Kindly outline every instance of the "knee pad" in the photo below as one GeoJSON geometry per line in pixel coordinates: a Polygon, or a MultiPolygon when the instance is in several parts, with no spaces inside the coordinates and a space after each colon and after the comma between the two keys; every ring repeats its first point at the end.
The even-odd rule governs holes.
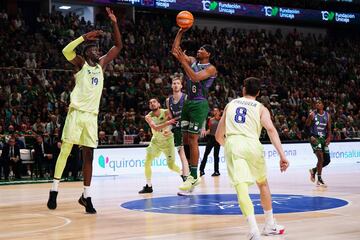
{"type": "Polygon", "coordinates": [[[328,153],[324,153],[324,160],[323,167],[327,166],[330,162],[331,161],[330,156],[330,154],[328,153]]]}

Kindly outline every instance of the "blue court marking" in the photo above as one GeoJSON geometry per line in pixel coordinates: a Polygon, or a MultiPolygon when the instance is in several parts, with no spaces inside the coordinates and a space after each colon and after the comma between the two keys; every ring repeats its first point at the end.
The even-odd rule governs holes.
{"type": "MultiPolygon", "coordinates": [[[[176,196],[153,198],[130,201],[121,204],[121,207],[135,211],[148,212],[178,214],[212,215],[237,215],[241,213],[238,203],[236,194],[203,194],[205,195],[181,196],[176,196]]],[[[346,205],[349,203],[344,200],[335,198],[314,196],[278,194],[272,194],[273,210],[274,213],[294,213],[324,210],[338,208],[346,205]]],[[[263,212],[260,203],[260,194],[249,194],[255,207],[255,214],[262,214],[263,212]]]]}

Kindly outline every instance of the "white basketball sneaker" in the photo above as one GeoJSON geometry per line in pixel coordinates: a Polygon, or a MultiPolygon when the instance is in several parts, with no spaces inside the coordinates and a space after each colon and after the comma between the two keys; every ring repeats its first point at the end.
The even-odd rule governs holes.
{"type": "Polygon", "coordinates": [[[192,196],[193,194],[192,190],[188,190],[190,191],[180,191],[176,194],[179,196],[192,196]]]}
{"type": "Polygon", "coordinates": [[[188,191],[192,192],[195,186],[199,185],[201,181],[201,178],[199,177],[196,179],[194,179],[194,177],[190,175],[190,176],[187,177],[186,181],[182,183],[179,187],[180,190],[183,191],[188,191]]]}
{"type": "Polygon", "coordinates": [[[263,235],[267,236],[274,235],[280,235],[284,234],[285,231],[285,227],[281,225],[278,225],[274,219],[274,223],[273,225],[267,224],[266,223],[263,229],[262,234],[263,235]]]}
{"type": "Polygon", "coordinates": [[[249,233],[247,237],[248,240],[261,240],[260,234],[258,233],[249,233]]]}

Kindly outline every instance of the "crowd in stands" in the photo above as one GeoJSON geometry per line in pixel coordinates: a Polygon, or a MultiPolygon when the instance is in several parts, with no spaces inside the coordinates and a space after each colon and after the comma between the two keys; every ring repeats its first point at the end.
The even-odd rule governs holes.
{"type": "MultiPolygon", "coordinates": [[[[338,39],[320,35],[304,35],[295,30],[287,35],[280,31],[271,32],[257,30],[247,31],[240,29],[200,29],[194,27],[184,34],[183,48],[190,54],[196,55],[197,48],[204,43],[210,43],[218,50],[211,62],[218,68],[219,74],[211,89],[208,99],[211,107],[223,109],[229,101],[241,95],[242,81],[245,77],[253,76],[261,78],[264,84],[259,100],[272,111],[275,124],[283,140],[304,140],[305,121],[309,113],[313,109],[315,100],[322,99],[326,109],[332,116],[333,140],[359,138],[360,116],[360,66],[359,55],[360,45],[357,38],[346,38],[338,39]]],[[[11,137],[24,141],[22,147],[32,147],[35,141],[35,136],[41,135],[48,144],[57,145],[66,114],[74,81],[71,64],[66,61],[61,52],[62,48],[73,39],[91,30],[102,29],[105,33],[98,42],[102,51],[106,52],[113,44],[110,22],[104,17],[98,16],[94,26],[70,12],[65,16],[55,11],[49,15],[41,15],[36,18],[36,26],[29,26],[24,20],[20,11],[17,16],[8,16],[5,11],[0,11],[0,120],[0,150],[11,137]]],[[[148,111],[148,98],[155,96],[163,103],[171,91],[171,79],[174,74],[181,72],[181,67],[169,52],[177,30],[172,17],[137,14],[135,23],[123,18],[119,20],[124,46],[119,56],[106,70],[104,88],[100,106],[99,123],[99,144],[124,144],[124,135],[136,135],[140,142],[149,141],[151,132],[143,117],[148,111]]]]}

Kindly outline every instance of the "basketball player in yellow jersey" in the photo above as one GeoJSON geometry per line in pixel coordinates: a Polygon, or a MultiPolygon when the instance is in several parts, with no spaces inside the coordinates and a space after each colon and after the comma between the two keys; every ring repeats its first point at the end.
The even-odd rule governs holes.
{"type": "Polygon", "coordinates": [[[262,127],[266,129],[270,139],[277,151],[280,157],[280,168],[281,172],[285,171],[288,167],[289,163],[285,156],[277,131],[272,122],[269,111],[262,104],[255,100],[260,91],[260,80],[252,77],[244,80],[243,95],[244,97],[233,100],[227,105],[216,132],[216,140],[225,147],[225,155],[229,177],[237,192],[240,207],[243,214],[247,219],[250,229],[248,239],[253,240],[260,240],[260,233],[256,221],[254,213],[254,208],[248,192],[248,186],[256,182],[260,191],[261,201],[265,216],[265,225],[262,232],[263,235],[272,235],[283,234],[285,230],[283,226],[277,224],[273,216],[271,195],[267,180],[265,160],[263,154],[263,147],[259,140],[262,127]]]}
{"type": "Polygon", "coordinates": [[[149,145],[146,149],[145,171],[145,175],[147,183],[139,193],[141,194],[146,193],[152,193],[153,191],[151,179],[152,175],[151,166],[153,160],[161,155],[161,153],[164,153],[167,163],[168,168],[173,171],[179,174],[182,173],[180,169],[175,163],[175,151],[174,138],[173,134],[171,130],[171,125],[177,123],[175,118],[169,120],[170,114],[168,110],[160,108],[160,104],[158,100],[154,98],[149,100],[149,107],[151,112],[145,116],[145,119],[151,128],[153,136],[149,145]]]}
{"type": "Polygon", "coordinates": [[[63,130],[61,151],[56,163],[54,178],[47,205],[49,209],[56,209],[57,203],[58,186],[68,157],[74,144],[82,146],[83,160],[84,191],[79,200],[79,203],[84,206],[87,213],[95,214],[96,212],[91,201],[90,188],[92,173],[93,149],[97,147],[98,133],[97,117],[99,109],[99,105],[102,92],[104,79],[103,72],[107,64],[117,57],[122,47],[121,35],[118,26],[116,17],[111,9],[105,8],[113,26],[115,45],[103,56],[99,57],[99,48],[95,45],[87,45],[84,49],[83,56],[76,55],[74,50],[81,42],[96,40],[100,35],[102,31],[92,31],[81,36],[68,44],[62,51],[67,60],[75,66],[75,86],[71,94],[71,101],[63,130]]]}

